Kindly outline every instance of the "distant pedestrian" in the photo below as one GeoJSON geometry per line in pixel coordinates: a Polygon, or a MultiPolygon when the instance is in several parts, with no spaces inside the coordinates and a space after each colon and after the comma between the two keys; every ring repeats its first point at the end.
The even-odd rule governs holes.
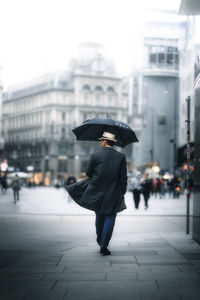
{"type": "Polygon", "coordinates": [[[168,180],[168,188],[169,198],[173,198],[174,196],[174,181],[172,178],[169,182],[168,180]]]}
{"type": "Polygon", "coordinates": [[[155,196],[156,199],[158,194],[160,199],[161,197],[162,199],[162,183],[159,177],[158,177],[154,179],[153,186],[153,193],[155,196]]]}
{"type": "Polygon", "coordinates": [[[4,174],[1,178],[1,189],[2,193],[6,193],[8,187],[7,180],[6,176],[4,174]]]}
{"type": "Polygon", "coordinates": [[[57,189],[61,187],[62,186],[61,181],[61,180],[60,176],[56,176],[58,177],[54,180],[54,185],[57,189]]]}
{"type": "Polygon", "coordinates": [[[162,197],[165,197],[165,193],[166,189],[165,182],[162,178],[160,178],[160,182],[161,188],[160,193],[162,197]]]}
{"type": "MultiPolygon", "coordinates": [[[[65,185],[68,186],[77,182],[76,177],[72,174],[74,173],[70,173],[66,180],[65,185]]],[[[68,202],[71,202],[71,198],[69,194],[68,195],[68,202]]]]}
{"type": "Polygon", "coordinates": [[[19,175],[15,175],[15,176],[13,180],[12,185],[14,200],[15,205],[18,200],[19,202],[19,192],[21,188],[20,183],[18,176],[19,175]]]}
{"type": "Polygon", "coordinates": [[[28,180],[28,187],[31,188],[32,186],[32,184],[31,180],[28,180]]]}
{"type": "Polygon", "coordinates": [[[157,183],[157,178],[154,178],[153,181],[152,191],[152,195],[155,195],[156,191],[157,183]]]}
{"type": "Polygon", "coordinates": [[[136,172],[135,176],[131,178],[130,183],[130,190],[131,190],[133,194],[133,198],[136,210],[137,209],[139,208],[140,199],[141,189],[142,189],[141,184],[141,172],[137,171],[139,172],[136,172]]]}
{"type": "Polygon", "coordinates": [[[176,191],[176,189],[179,185],[179,181],[177,176],[174,176],[174,178],[172,178],[171,183],[170,182],[173,196],[174,199],[178,197],[179,197],[179,187],[176,191]],[[178,193],[177,195],[177,191],[178,189],[178,193]]]}
{"type": "Polygon", "coordinates": [[[70,185],[76,182],[77,181],[75,175],[74,177],[73,173],[70,173],[65,183],[66,185],[70,185]]]}
{"type": "Polygon", "coordinates": [[[142,182],[142,191],[144,199],[145,205],[145,209],[149,208],[148,207],[148,201],[150,197],[150,194],[152,190],[152,181],[149,177],[149,174],[148,173],[144,175],[144,178],[142,182]]]}

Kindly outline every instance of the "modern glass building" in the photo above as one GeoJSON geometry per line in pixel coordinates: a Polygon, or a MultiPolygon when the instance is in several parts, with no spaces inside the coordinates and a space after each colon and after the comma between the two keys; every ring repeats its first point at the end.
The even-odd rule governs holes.
{"type": "Polygon", "coordinates": [[[133,95],[132,99],[133,111],[138,111],[138,118],[140,124],[139,135],[140,143],[134,146],[134,163],[136,167],[143,170],[154,165],[158,166],[163,173],[167,171],[173,174],[176,168],[178,140],[179,108],[179,58],[181,47],[181,41],[184,37],[185,31],[185,22],[177,17],[175,12],[155,11],[149,13],[146,20],[140,46],[141,50],[141,57],[140,66],[133,73],[133,95]]]}

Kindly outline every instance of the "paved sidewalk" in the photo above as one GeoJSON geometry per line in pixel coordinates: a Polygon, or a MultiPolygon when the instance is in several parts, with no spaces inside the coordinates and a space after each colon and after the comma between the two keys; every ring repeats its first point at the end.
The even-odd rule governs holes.
{"type": "MultiPolygon", "coordinates": [[[[0,194],[0,213],[28,214],[32,214],[69,215],[76,214],[82,215],[86,214],[91,215],[94,213],[79,206],[72,200],[70,198],[67,192],[63,188],[57,189],[53,187],[39,187],[30,189],[24,187],[20,193],[20,200],[16,206],[13,202],[13,193],[11,189],[8,190],[6,194],[0,194]]],[[[168,194],[164,197],[160,199],[160,198],[151,197],[149,201],[149,206],[148,210],[145,210],[143,196],[141,198],[139,210],[134,209],[133,196],[131,192],[126,192],[125,198],[127,209],[119,214],[126,215],[185,215],[186,211],[186,195],[181,195],[179,199],[175,199],[169,198],[168,194]]],[[[191,200],[191,213],[192,211],[192,198],[191,200]]]]}
{"type": "Polygon", "coordinates": [[[99,246],[95,243],[94,216],[52,216],[10,215],[0,215],[0,300],[69,300],[80,300],[84,299],[91,300],[122,300],[135,300],[180,299],[185,300],[200,299],[200,246],[192,240],[191,236],[184,234],[185,218],[180,216],[118,216],[114,233],[110,248],[113,255],[104,257],[99,254],[99,246]]]}

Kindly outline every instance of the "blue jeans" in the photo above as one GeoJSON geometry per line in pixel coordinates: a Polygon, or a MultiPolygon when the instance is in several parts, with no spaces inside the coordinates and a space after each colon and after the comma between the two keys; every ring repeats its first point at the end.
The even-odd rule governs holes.
{"type": "Polygon", "coordinates": [[[100,214],[96,213],[96,220],[95,224],[96,226],[97,242],[103,247],[107,247],[112,236],[113,231],[115,223],[116,215],[117,214],[100,214]]]}

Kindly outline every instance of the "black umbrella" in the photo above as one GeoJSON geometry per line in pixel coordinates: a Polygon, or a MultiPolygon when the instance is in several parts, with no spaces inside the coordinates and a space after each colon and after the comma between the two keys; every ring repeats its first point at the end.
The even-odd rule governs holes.
{"type": "Polygon", "coordinates": [[[71,131],[76,135],[77,140],[86,141],[98,141],[99,139],[102,135],[104,131],[107,131],[113,134],[115,134],[117,141],[115,144],[117,146],[124,147],[129,144],[134,142],[138,142],[138,140],[136,136],[134,131],[126,124],[120,121],[116,121],[109,118],[93,118],[93,119],[83,122],[83,124],[76,128],[71,131]]]}

